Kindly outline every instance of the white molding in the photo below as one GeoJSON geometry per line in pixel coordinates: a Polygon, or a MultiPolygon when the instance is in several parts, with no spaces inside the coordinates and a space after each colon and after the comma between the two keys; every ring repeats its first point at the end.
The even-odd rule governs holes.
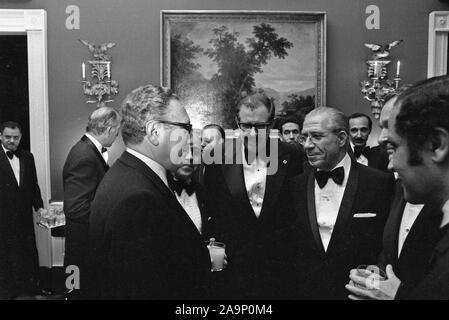
{"type": "Polygon", "coordinates": [[[448,44],[449,24],[449,11],[434,11],[429,14],[429,27],[428,50],[428,70],[427,74],[428,78],[445,74],[447,73],[448,44]]]}
{"type": "MultiPolygon", "coordinates": [[[[28,65],[29,99],[30,127],[30,148],[35,158],[38,180],[45,208],[47,208],[51,197],[50,172],[49,137],[48,88],[47,61],[47,27],[46,23],[47,19],[45,10],[8,10],[0,9],[0,32],[13,33],[26,33],[27,37],[28,65]]],[[[39,261],[41,266],[52,267],[52,259],[51,255],[52,241],[50,231],[36,226],[35,229],[37,246],[39,253],[39,261]]]]}

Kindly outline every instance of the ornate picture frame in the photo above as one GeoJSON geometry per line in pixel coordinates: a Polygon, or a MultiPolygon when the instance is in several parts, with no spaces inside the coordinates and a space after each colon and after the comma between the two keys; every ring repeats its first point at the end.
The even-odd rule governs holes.
{"type": "Polygon", "coordinates": [[[234,126],[234,107],[239,98],[249,91],[262,90],[274,100],[277,117],[294,113],[305,112],[316,106],[325,105],[326,85],[326,12],[246,11],[193,11],[161,10],[161,85],[171,87],[184,102],[194,127],[200,128],[209,123],[216,123],[228,129],[234,126]]]}

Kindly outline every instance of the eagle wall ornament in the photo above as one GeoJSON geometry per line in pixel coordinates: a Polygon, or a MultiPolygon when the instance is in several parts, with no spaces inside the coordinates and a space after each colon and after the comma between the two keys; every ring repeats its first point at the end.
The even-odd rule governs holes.
{"type": "Polygon", "coordinates": [[[400,77],[399,78],[400,61],[397,62],[397,70],[393,80],[388,79],[388,72],[387,67],[391,60],[387,60],[390,54],[390,50],[394,47],[400,44],[404,40],[396,40],[385,45],[381,45],[368,43],[365,43],[364,46],[370,49],[372,53],[371,54],[366,62],[368,66],[368,70],[367,71],[369,80],[365,80],[360,83],[362,88],[361,92],[366,100],[370,101],[372,113],[374,118],[378,119],[383,105],[385,96],[390,93],[395,92],[399,85],[400,77]]]}
{"type": "Polygon", "coordinates": [[[86,64],[82,62],[82,74],[83,92],[88,97],[87,104],[96,103],[98,108],[104,106],[108,103],[115,101],[111,98],[118,93],[118,88],[119,86],[118,81],[111,79],[111,69],[112,59],[110,55],[106,54],[106,52],[117,44],[113,42],[105,43],[98,45],[89,42],[85,40],[79,39],[80,42],[87,47],[93,58],[92,60],[88,60],[87,62],[90,67],[90,75],[91,81],[86,80],[85,73],[86,64]]]}

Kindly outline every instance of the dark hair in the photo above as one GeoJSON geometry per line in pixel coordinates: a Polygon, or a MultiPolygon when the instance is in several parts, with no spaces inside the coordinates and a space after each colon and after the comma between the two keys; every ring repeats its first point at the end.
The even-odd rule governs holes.
{"type": "Polygon", "coordinates": [[[420,151],[427,141],[432,141],[435,133],[435,128],[441,128],[449,132],[449,77],[445,75],[428,79],[420,82],[399,95],[397,104],[401,107],[396,117],[396,121],[395,128],[399,136],[406,138],[409,151],[409,165],[416,165],[422,164],[422,159],[420,151]]]}
{"type": "Polygon", "coordinates": [[[203,127],[202,130],[203,132],[206,129],[210,128],[214,128],[218,130],[220,132],[222,139],[225,139],[225,132],[223,128],[220,125],[216,124],[211,123],[213,124],[208,124],[203,127]]]}
{"type": "Polygon", "coordinates": [[[352,119],[354,119],[364,117],[368,119],[368,125],[370,132],[372,129],[372,122],[371,118],[367,115],[363,113],[353,113],[348,117],[348,121],[352,119]]]}
{"type": "Polygon", "coordinates": [[[20,125],[16,122],[12,121],[8,121],[1,123],[0,128],[0,133],[1,131],[2,135],[5,128],[16,129],[17,127],[22,134],[22,129],[20,125]]]}
{"type": "Polygon", "coordinates": [[[275,114],[275,107],[272,99],[267,96],[262,90],[257,90],[242,98],[238,101],[236,110],[237,116],[242,106],[245,106],[253,110],[257,108],[262,105],[267,109],[269,113],[269,117],[268,121],[273,121],[275,114]]]}
{"type": "Polygon", "coordinates": [[[303,120],[302,122],[298,117],[294,115],[291,115],[284,118],[279,119],[279,121],[277,127],[280,131],[282,134],[282,126],[287,123],[294,123],[298,125],[300,130],[301,130],[303,120]]]}

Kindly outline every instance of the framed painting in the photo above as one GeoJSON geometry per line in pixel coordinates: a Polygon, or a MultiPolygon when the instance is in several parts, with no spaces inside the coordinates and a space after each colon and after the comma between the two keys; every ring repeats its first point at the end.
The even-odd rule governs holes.
{"type": "Polygon", "coordinates": [[[225,128],[235,128],[235,106],[238,100],[247,93],[261,89],[274,101],[277,117],[293,114],[300,114],[320,105],[325,105],[326,27],[326,12],[235,11],[163,11],[161,13],[161,85],[170,87],[183,100],[194,127],[199,128],[209,123],[216,123],[225,128]]]}

